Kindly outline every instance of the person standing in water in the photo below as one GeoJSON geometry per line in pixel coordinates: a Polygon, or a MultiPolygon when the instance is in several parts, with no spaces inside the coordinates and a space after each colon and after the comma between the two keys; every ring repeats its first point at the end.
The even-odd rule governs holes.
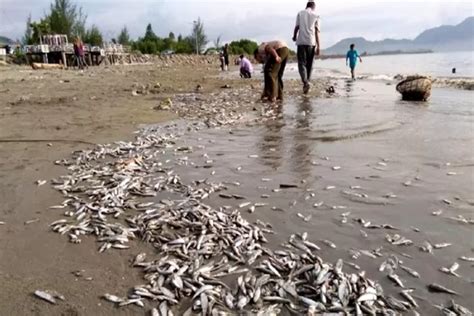
{"type": "Polygon", "coordinates": [[[303,93],[306,94],[309,92],[311,84],[310,83],[314,57],[320,55],[320,18],[315,12],[316,5],[314,0],[308,0],[306,9],[298,13],[294,30],[293,39],[296,43],[297,47],[298,68],[303,84],[303,93]]]}
{"type": "Polygon", "coordinates": [[[347,52],[346,59],[346,65],[350,65],[352,79],[355,80],[355,69],[357,64],[357,60],[358,58],[362,64],[362,60],[360,56],[355,48],[355,44],[351,44],[350,46],[350,50],[347,52]]]}
{"type": "Polygon", "coordinates": [[[264,90],[262,96],[262,101],[268,100],[273,103],[278,100],[283,101],[283,80],[282,80],[289,54],[289,50],[287,44],[284,42],[279,40],[263,43],[254,51],[254,56],[257,62],[264,63],[264,90]]]}

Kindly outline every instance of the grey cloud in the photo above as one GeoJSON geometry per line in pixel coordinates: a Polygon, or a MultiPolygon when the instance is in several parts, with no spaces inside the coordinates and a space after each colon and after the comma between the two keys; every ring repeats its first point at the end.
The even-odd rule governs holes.
{"type": "MultiPolygon", "coordinates": [[[[97,24],[108,39],[116,36],[125,24],[133,37],[143,36],[147,24],[152,23],[155,32],[161,36],[166,36],[171,30],[176,34],[189,34],[192,27],[192,21],[199,17],[203,20],[208,36],[211,41],[221,35],[224,42],[245,37],[259,41],[280,38],[290,42],[296,13],[304,7],[305,1],[250,1],[244,0],[240,2],[220,0],[178,1],[160,0],[99,0],[76,1],[88,15],[88,25],[97,24]]],[[[458,23],[472,12],[472,4],[468,1],[455,1],[447,2],[431,1],[415,2],[406,0],[390,1],[361,0],[354,2],[335,0],[331,2],[318,1],[318,6],[322,20],[322,34],[323,46],[328,46],[345,37],[362,36],[374,40],[390,37],[395,38],[412,38],[426,28],[447,23],[453,24],[458,23]]],[[[50,0],[0,0],[0,34],[19,39],[24,32],[26,16],[31,12],[34,19],[40,18],[49,7],[50,0]]]]}

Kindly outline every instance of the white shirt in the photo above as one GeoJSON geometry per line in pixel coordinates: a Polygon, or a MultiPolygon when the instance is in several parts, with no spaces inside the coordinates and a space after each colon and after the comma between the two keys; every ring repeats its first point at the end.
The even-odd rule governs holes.
{"type": "Polygon", "coordinates": [[[298,13],[296,21],[296,26],[298,26],[299,30],[296,42],[296,45],[303,45],[316,46],[316,30],[320,33],[320,16],[316,15],[315,11],[310,8],[306,8],[308,9],[302,11],[298,13]]]}

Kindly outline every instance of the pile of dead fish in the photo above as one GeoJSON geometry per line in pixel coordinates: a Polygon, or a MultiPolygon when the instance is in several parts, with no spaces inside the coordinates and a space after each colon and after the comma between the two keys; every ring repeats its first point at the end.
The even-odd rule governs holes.
{"type": "Polygon", "coordinates": [[[52,208],[64,209],[66,218],[51,223],[52,231],[69,236],[71,243],[80,243],[83,235],[95,236],[101,252],[111,249],[125,249],[130,247],[129,240],[141,240],[152,245],[157,250],[151,259],[144,253],[135,256],[134,265],[144,271],[144,284],[137,286],[126,296],[104,293],[104,298],[118,306],[135,305],[145,307],[147,300],[153,306],[152,315],[172,315],[172,310],[180,314],[221,315],[234,310],[270,315],[286,310],[299,314],[307,313],[342,312],[359,315],[380,313],[393,314],[417,305],[384,296],[381,286],[366,277],[364,272],[350,274],[344,273],[342,259],[334,264],[326,263],[314,253],[320,248],[309,240],[306,233],[291,236],[282,249],[267,249],[265,235],[273,233],[271,225],[259,221],[255,224],[248,223],[237,210],[227,207],[217,209],[206,205],[203,201],[211,195],[226,189],[225,185],[209,183],[205,180],[185,184],[173,170],[171,161],[161,162],[165,153],[177,155],[174,164],[188,163],[180,154],[192,152],[192,148],[176,146],[177,137],[162,128],[145,130],[132,142],[120,142],[74,153],[73,159],[56,162],[67,167],[69,174],[53,181],[54,188],[63,193],[66,201],[52,208]],[[168,193],[170,198],[150,202],[156,195],[168,193]]]}
{"type": "Polygon", "coordinates": [[[257,94],[256,90],[248,88],[228,89],[207,95],[197,93],[183,94],[177,95],[173,101],[172,109],[179,113],[183,117],[200,120],[205,123],[207,127],[216,127],[236,124],[245,120],[250,121],[250,117],[243,114],[247,112],[256,106],[257,94]]]}

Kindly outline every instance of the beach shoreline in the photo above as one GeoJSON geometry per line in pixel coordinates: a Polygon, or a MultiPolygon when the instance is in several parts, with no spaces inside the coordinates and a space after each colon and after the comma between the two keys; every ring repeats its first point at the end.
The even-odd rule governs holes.
{"type": "MultiPolygon", "coordinates": [[[[226,102],[221,108],[241,114],[261,107],[259,100],[261,82],[257,80],[225,79],[220,78],[217,63],[196,65],[190,62],[174,65],[143,64],[90,68],[83,72],[71,70],[35,71],[28,67],[10,66],[1,68],[0,133],[0,177],[1,181],[0,198],[2,204],[0,211],[0,280],[3,286],[0,296],[0,310],[5,314],[62,315],[109,315],[128,315],[134,312],[126,309],[117,310],[101,301],[98,297],[121,284],[132,284],[130,280],[139,281],[138,273],[128,267],[127,261],[139,248],[105,257],[99,254],[91,238],[76,248],[50,231],[49,224],[57,219],[58,213],[48,207],[60,203],[62,197],[48,185],[38,186],[35,182],[42,179],[49,180],[64,173],[64,168],[54,164],[55,161],[67,158],[75,151],[93,147],[97,144],[133,139],[133,132],[143,126],[171,121],[179,118],[204,120],[217,117],[219,113],[213,111],[187,108],[186,103],[208,104],[217,98],[226,102]],[[57,288],[69,299],[66,305],[56,308],[47,305],[30,295],[38,288],[57,288]],[[95,280],[91,283],[71,273],[83,269],[95,280]],[[104,305],[102,310],[95,304],[104,305]],[[247,97],[243,103],[242,94],[247,97]]],[[[288,84],[288,94],[297,93],[300,84],[295,81],[288,84]]],[[[313,95],[322,94],[322,89],[314,88],[313,95]]]]}
{"type": "MultiPolygon", "coordinates": [[[[18,74],[16,68],[6,77],[0,114],[2,130],[1,139],[20,140],[45,140],[38,142],[20,142],[0,143],[2,188],[0,192],[3,205],[0,211],[0,245],[2,256],[0,263],[0,281],[7,290],[2,291],[0,310],[9,314],[58,315],[131,315],[144,312],[138,307],[117,309],[99,297],[111,291],[122,294],[132,287],[143,282],[141,272],[130,267],[128,262],[137,253],[150,250],[149,246],[136,240],[130,250],[110,251],[100,255],[93,238],[84,238],[80,245],[71,245],[66,238],[51,232],[47,225],[60,218],[61,211],[48,209],[62,202],[61,196],[48,185],[36,186],[35,180],[56,178],[66,173],[65,167],[53,165],[54,161],[70,157],[71,152],[94,146],[70,141],[75,140],[96,144],[133,139],[133,132],[140,127],[156,123],[172,124],[178,117],[189,123],[195,120],[213,128],[185,135],[184,143],[195,147],[206,140],[211,151],[197,150],[192,159],[197,159],[207,152],[216,160],[217,182],[221,177],[249,181],[248,188],[235,191],[256,200],[258,191],[253,191],[262,177],[280,178],[274,181],[305,180],[312,184],[319,199],[333,191],[325,190],[324,181],[349,184],[357,173],[369,177],[360,181],[369,185],[371,173],[384,171],[363,170],[363,160],[368,154],[352,151],[360,145],[349,141],[360,137],[368,148],[377,149],[386,137],[392,139],[391,130],[395,130],[398,139],[408,122],[377,117],[370,125],[353,113],[355,118],[347,118],[343,111],[350,111],[351,102],[368,110],[364,114],[377,111],[373,103],[388,91],[372,84],[325,80],[316,84],[309,98],[300,96],[300,82],[288,79],[282,119],[271,115],[265,118],[265,107],[258,100],[261,82],[257,80],[248,81],[221,77],[217,69],[209,69],[205,77],[186,66],[158,70],[151,64],[129,67],[117,67],[94,70],[83,74],[75,72],[38,72],[28,71],[18,74]],[[59,306],[50,306],[32,297],[31,292],[40,288],[57,290],[67,297],[66,303],[59,306]],[[337,96],[332,97],[323,91],[330,85],[336,86],[337,96]],[[359,98],[369,89],[374,95],[373,101],[359,98]],[[311,121],[322,120],[315,130],[309,133],[311,121]],[[230,139],[243,150],[226,147],[230,139]],[[339,163],[343,169],[338,175],[333,169],[339,163]],[[241,175],[234,171],[239,165],[244,167],[241,175]],[[351,170],[349,178],[345,178],[345,169],[351,170]],[[256,164],[249,155],[259,156],[256,164]],[[98,78],[101,84],[90,84],[98,78]],[[317,177],[311,172],[317,167],[317,177]],[[221,154],[228,158],[218,160],[221,154]],[[326,154],[332,161],[324,160],[326,154]]],[[[354,240],[352,247],[359,247],[368,241],[355,238],[333,221],[341,215],[326,211],[314,213],[320,235],[297,217],[288,203],[298,199],[298,209],[307,215],[312,205],[299,209],[305,198],[303,192],[296,192],[296,198],[285,194],[274,201],[275,206],[290,210],[282,215],[283,227],[273,220],[279,234],[274,242],[280,242],[302,225],[316,238],[329,238],[343,248],[348,236],[354,240]],[[324,229],[328,222],[333,232],[324,229]]],[[[393,171],[388,170],[398,183],[381,181],[388,191],[417,175],[412,169],[400,173],[397,168],[411,166],[395,159],[393,171]]],[[[402,224],[393,213],[365,213],[378,221],[389,220],[397,226],[402,224]]],[[[384,150],[377,150],[370,155],[374,167],[384,168],[393,161],[375,160],[378,155],[389,155],[384,150]]],[[[252,219],[259,218],[271,222],[274,212],[265,210],[246,216],[252,219]]],[[[348,203],[344,198],[328,195],[325,199],[327,205],[338,206],[348,203]]],[[[377,269],[366,257],[361,263],[371,278],[377,269]]],[[[321,256],[334,261],[343,252],[324,250],[321,256]]],[[[200,169],[184,169],[188,177],[209,175],[200,169]]],[[[472,167],[467,166],[456,167],[465,172],[460,181],[465,184],[472,167]]],[[[369,239],[372,246],[380,245],[383,233],[378,233],[369,239]]],[[[401,208],[417,195],[405,190],[401,208]]],[[[209,203],[217,207],[225,203],[214,196],[209,203]]],[[[397,104],[416,114],[419,110],[404,103],[397,104]]],[[[353,212],[363,214],[365,209],[352,206],[353,212]]],[[[372,195],[378,193],[375,186],[368,192],[372,195]]],[[[430,171],[422,168],[421,179],[430,171]]],[[[449,258],[436,258],[440,265],[449,258]]],[[[459,286],[458,282],[450,280],[450,286],[459,286]]],[[[465,189],[459,197],[464,198],[469,190],[465,189]]],[[[414,257],[419,250],[408,250],[414,257]]],[[[413,169],[419,168],[412,157],[413,169]]],[[[415,239],[416,234],[403,232],[415,239]]],[[[431,305],[426,301],[423,306],[428,309],[431,305]]],[[[439,277],[438,282],[446,282],[445,278],[439,277]]],[[[461,246],[454,253],[466,249],[461,246]]],[[[420,270],[423,263],[415,263],[420,270]]],[[[414,185],[423,187],[423,181],[414,185]]],[[[376,204],[368,209],[380,207],[376,204]]],[[[430,278],[436,271],[430,271],[430,278]]]]}

